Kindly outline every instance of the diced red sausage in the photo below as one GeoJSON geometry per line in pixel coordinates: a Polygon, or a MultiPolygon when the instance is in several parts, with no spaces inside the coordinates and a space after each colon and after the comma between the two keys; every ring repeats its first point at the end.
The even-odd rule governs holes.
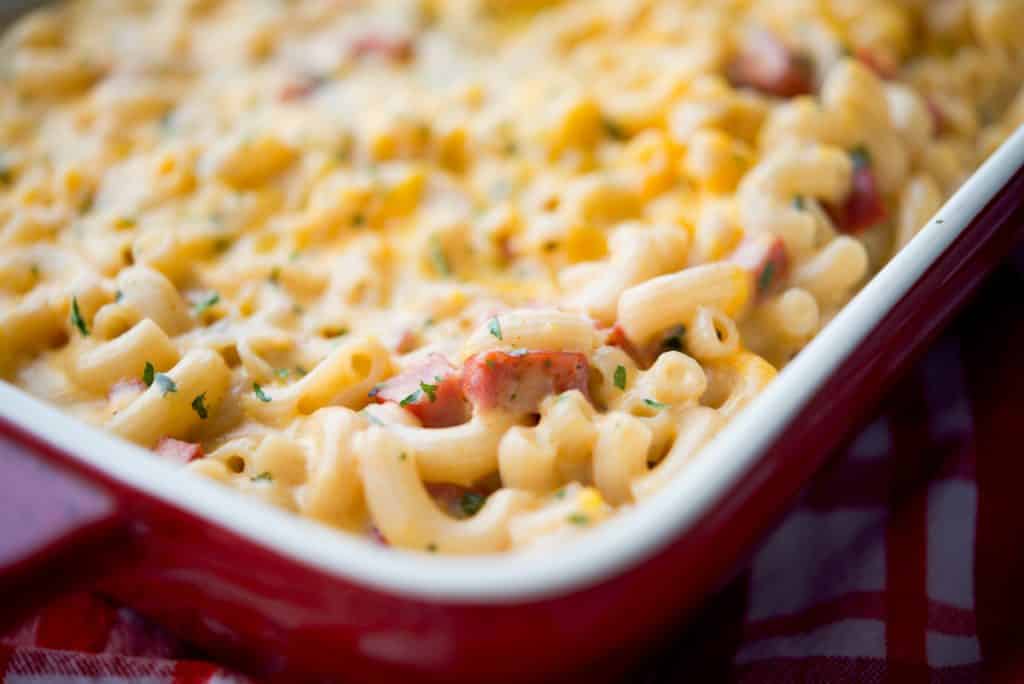
{"type": "Polygon", "coordinates": [[[727,68],[727,76],[735,86],[752,88],[766,94],[782,97],[790,97],[812,93],[814,89],[814,69],[812,63],[808,57],[794,50],[770,33],[758,32],[750,36],[740,51],[727,68]]]}
{"type": "Polygon", "coordinates": [[[785,276],[788,269],[788,255],[783,241],[777,236],[765,234],[744,240],[729,256],[729,260],[741,266],[751,273],[756,291],[760,295],[772,291],[785,276]]]}
{"type": "Polygon", "coordinates": [[[671,327],[645,344],[638,346],[629,338],[617,323],[611,330],[606,340],[606,344],[618,347],[628,354],[638,366],[644,369],[649,368],[663,352],[673,350],[682,352],[684,344],[685,327],[681,325],[671,327]]]}
{"type": "Polygon", "coordinates": [[[414,55],[414,45],[412,39],[406,36],[391,36],[375,33],[371,33],[355,39],[350,46],[350,53],[354,58],[359,59],[366,57],[380,57],[392,62],[401,63],[410,61],[414,55]]]}
{"type": "Polygon", "coordinates": [[[934,98],[928,97],[926,103],[933,125],[934,135],[939,136],[948,131],[949,123],[948,118],[942,108],[934,98]]]}
{"type": "Polygon", "coordinates": [[[440,354],[432,354],[424,360],[375,388],[370,394],[378,403],[391,402],[398,403],[415,415],[425,427],[448,427],[466,422],[469,417],[469,408],[463,394],[462,384],[457,370],[440,354]]]}
{"type": "Polygon", "coordinates": [[[880,78],[884,80],[891,80],[897,75],[898,69],[898,64],[891,54],[867,48],[857,48],[855,51],[855,58],[870,69],[880,78]]]}
{"type": "Polygon", "coordinates": [[[486,410],[500,407],[511,411],[534,412],[545,397],[576,389],[588,397],[588,383],[589,365],[584,354],[571,352],[534,351],[508,352],[494,350],[473,355],[467,360],[463,370],[463,391],[477,408],[486,410]]]}
{"type": "Polygon", "coordinates": [[[154,449],[155,453],[162,458],[171,462],[183,465],[203,457],[203,449],[201,445],[197,443],[188,442],[168,437],[164,437],[159,441],[154,449]]]}
{"type": "Polygon", "coordinates": [[[620,324],[615,324],[611,329],[606,339],[606,344],[612,346],[618,347],[635,360],[639,361],[640,357],[638,348],[628,336],[620,324]]]}
{"type": "Polygon", "coordinates": [[[826,209],[838,230],[845,233],[858,233],[880,223],[888,217],[888,210],[869,160],[857,163],[854,170],[850,192],[842,203],[836,206],[827,206],[826,209]]]}
{"type": "Polygon", "coordinates": [[[324,79],[312,76],[302,76],[294,79],[282,87],[278,95],[278,99],[283,102],[291,102],[307,98],[323,85],[324,79]]]}

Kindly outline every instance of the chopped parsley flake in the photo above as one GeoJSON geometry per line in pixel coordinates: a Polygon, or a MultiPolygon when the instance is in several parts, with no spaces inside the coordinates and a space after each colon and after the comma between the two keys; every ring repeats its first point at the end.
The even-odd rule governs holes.
{"type": "Polygon", "coordinates": [[[119,303],[120,302],[122,301],[124,297],[124,292],[119,289],[118,289],[115,294],[115,302],[119,303]]]}
{"type": "Polygon", "coordinates": [[[360,227],[364,226],[366,222],[366,215],[360,212],[353,215],[352,220],[352,225],[356,227],[360,227]]]}
{"type": "Polygon", "coordinates": [[[589,517],[583,514],[579,513],[572,513],[566,518],[569,522],[575,525],[583,526],[588,525],[590,521],[589,517]]]}
{"type": "Polygon", "coordinates": [[[802,210],[806,209],[806,203],[805,199],[803,195],[795,195],[792,200],[792,205],[795,209],[802,210]]]}
{"type": "Polygon", "coordinates": [[[408,395],[399,402],[399,404],[402,408],[406,406],[417,401],[421,395],[421,391],[422,390],[418,389],[408,395]]]}
{"type": "Polygon", "coordinates": [[[204,298],[200,300],[195,304],[194,311],[195,315],[199,316],[212,307],[219,303],[220,299],[220,296],[218,292],[212,292],[204,298]]]}
{"type": "Polygon", "coordinates": [[[461,511],[466,517],[470,517],[476,514],[482,508],[486,501],[486,496],[475,492],[466,492],[461,497],[459,501],[459,507],[461,511]]]}
{"type": "Polygon", "coordinates": [[[427,395],[431,403],[436,402],[436,394],[438,385],[434,384],[428,384],[421,381],[419,386],[423,393],[427,395]]]}
{"type": "Polygon", "coordinates": [[[644,398],[644,403],[649,406],[658,409],[662,409],[667,408],[668,405],[664,403],[648,398],[644,398]]]}
{"type": "Polygon", "coordinates": [[[177,392],[177,387],[175,382],[168,375],[161,373],[157,373],[154,378],[155,383],[161,391],[162,396],[166,397],[168,394],[177,392]]]}
{"type": "Polygon", "coordinates": [[[764,292],[771,286],[774,277],[775,269],[775,263],[772,261],[767,261],[758,278],[757,286],[759,291],[764,292]]]}
{"type": "Polygon", "coordinates": [[[604,118],[602,121],[603,126],[608,136],[614,140],[619,141],[625,140],[627,136],[626,132],[620,124],[614,120],[609,118],[604,118]]]}
{"type": "Polygon", "coordinates": [[[613,380],[616,387],[621,390],[625,390],[626,385],[627,375],[625,367],[621,365],[618,365],[614,372],[613,380]]]}
{"type": "Polygon", "coordinates": [[[559,489],[554,493],[554,497],[558,499],[562,499],[565,497],[566,493],[566,489],[563,487],[559,489]]]}
{"type": "Polygon", "coordinates": [[[867,166],[870,166],[872,162],[870,152],[865,146],[861,145],[852,149],[849,153],[855,170],[858,170],[867,166]]]}
{"type": "Polygon", "coordinates": [[[7,163],[0,157],[0,186],[6,186],[12,184],[14,179],[13,176],[13,172],[7,163]]]}
{"type": "Polygon", "coordinates": [[[191,406],[200,418],[204,420],[208,418],[208,412],[207,407],[203,404],[206,394],[204,391],[192,401],[191,406]]]}
{"type": "Polygon", "coordinates": [[[257,398],[264,403],[268,403],[273,399],[266,394],[261,386],[257,383],[253,383],[253,391],[257,398]]]}
{"type": "Polygon", "coordinates": [[[151,362],[147,361],[145,364],[142,376],[142,379],[146,386],[148,387],[152,385],[154,381],[155,372],[155,368],[151,362]]]}
{"type": "Polygon", "coordinates": [[[440,275],[446,277],[451,275],[451,267],[440,240],[437,234],[432,234],[429,240],[429,248],[431,264],[436,272],[440,275]]]}
{"type": "Polygon", "coordinates": [[[489,320],[488,327],[490,334],[499,340],[503,340],[503,336],[502,331],[499,320],[497,316],[496,316],[489,320]]]}
{"type": "Polygon", "coordinates": [[[280,368],[275,370],[275,375],[280,379],[284,380],[288,378],[290,374],[290,370],[287,368],[280,368]]]}
{"type": "Polygon", "coordinates": [[[78,329],[82,336],[89,336],[89,330],[84,319],[81,314],[78,302],[76,297],[72,297],[71,318],[71,323],[78,329]]]}
{"type": "Polygon", "coordinates": [[[255,476],[250,478],[252,482],[262,482],[260,481],[273,482],[273,476],[267,471],[265,471],[255,476]]]}

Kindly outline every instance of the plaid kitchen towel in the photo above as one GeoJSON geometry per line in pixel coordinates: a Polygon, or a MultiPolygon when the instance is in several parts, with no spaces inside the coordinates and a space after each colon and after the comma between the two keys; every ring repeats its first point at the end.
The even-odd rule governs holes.
{"type": "MultiPolygon", "coordinates": [[[[1024,424],[1024,257],[1023,250],[989,281],[982,294],[883,403],[878,414],[813,481],[797,506],[760,548],[749,569],[666,646],[628,678],[632,682],[818,682],[823,683],[1024,681],[1024,513],[1024,457],[1019,446],[1024,424]]],[[[245,677],[197,659],[196,653],[127,610],[93,595],[82,593],[60,598],[24,624],[0,638],[0,669],[4,682],[149,682],[156,683],[249,682],[245,677]]]]}

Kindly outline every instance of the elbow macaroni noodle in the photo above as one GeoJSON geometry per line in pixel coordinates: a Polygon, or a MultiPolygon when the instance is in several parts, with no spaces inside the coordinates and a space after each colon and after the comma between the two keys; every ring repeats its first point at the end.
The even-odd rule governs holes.
{"type": "Polygon", "coordinates": [[[81,0],[34,11],[0,34],[0,378],[210,479],[341,530],[422,552],[483,553],[565,544],[618,513],[657,495],[833,316],[892,254],[914,238],[961,181],[1024,120],[1024,6],[1017,0],[961,0],[955,13],[921,2],[750,2],[419,0],[265,3],[219,0],[115,4],[81,0]]]}

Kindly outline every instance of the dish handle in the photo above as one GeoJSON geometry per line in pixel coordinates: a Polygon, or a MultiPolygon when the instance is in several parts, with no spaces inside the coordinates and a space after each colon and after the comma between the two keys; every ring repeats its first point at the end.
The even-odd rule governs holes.
{"type": "MultiPolygon", "coordinates": [[[[0,628],[15,624],[30,611],[61,592],[85,587],[111,570],[115,563],[123,562],[130,547],[131,527],[112,493],[46,458],[47,446],[8,430],[0,430],[0,593],[4,606],[0,613],[0,628]]],[[[0,427],[9,427],[0,420],[0,427]]]]}

